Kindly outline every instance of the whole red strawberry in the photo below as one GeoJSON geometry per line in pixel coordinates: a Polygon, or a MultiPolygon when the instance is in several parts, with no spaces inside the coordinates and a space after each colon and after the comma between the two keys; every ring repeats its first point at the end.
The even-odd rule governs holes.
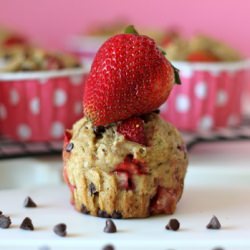
{"type": "Polygon", "coordinates": [[[175,81],[175,75],[176,71],[168,61],[152,39],[146,36],[139,35],[130,25],[133,34],[120,34],[110,38],[103,44],[97,53],[91,68],[90,73],[86,81],[83,100],[84,104],[84,114],[92,121],[94,125],[105,125],[132,117],[151,112],[159,107],[167,98],[175,81]]]}

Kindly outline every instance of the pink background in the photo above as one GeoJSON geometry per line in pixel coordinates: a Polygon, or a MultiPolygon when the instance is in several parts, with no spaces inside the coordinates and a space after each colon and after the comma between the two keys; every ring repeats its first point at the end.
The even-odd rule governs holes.
{"type": "Polygon", "coordinates": [[[250,23],[250,1],[246,0],[211,0],[207,1],[197,0],[150,0],[146,1],[132,0],[108,0],[104,1],[92,0],[43,0],[39,1],[33,0],[0,0],[0,23],[21,31],[34,40],[45,46],[53,48],[64,46],[68,38],[73,34],[84,31],[89,25],[100,22],[104,23],[119,18],[125,19],[138,26],[147,26],[164,28],[170,26],[179,26],[188,36],[196,31],[202,31],[212,35],[225,41],[242,51],[245,55],[250,56],[250,33],[248,27],[250,23]]]}

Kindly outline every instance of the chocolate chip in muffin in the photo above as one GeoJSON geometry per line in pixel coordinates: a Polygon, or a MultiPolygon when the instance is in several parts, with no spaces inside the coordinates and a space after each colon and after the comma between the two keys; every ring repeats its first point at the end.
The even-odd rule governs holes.
{"type": "Polygon", "coordinates": [[[101,139],[103,135],[102,135],[105,131],[105,127],[103,126],[94,126],[93,130],[94,130],[95,135],[97,139],[101,139]]]}
{"type": "Polygon", "coordinates": [[[168,230],[177,231],[179,229],[180,225],[179,221],[176,219],[170,219],[168,223],[165,228],[168,230]]]}
{"type": "Polygon", "coordinates": [[[213,229],[217,230],[221,228],[221,225],[217,217],[215,216],[213,216],[210,221],[207,225],[207,227],[206,225],[207,229],[213,229]]]}
{"type": "Polygon", "coordinates": [[[106,222],[104,229],[104,232],[107,233],[113,233],[117,232],[116,226],[112,220],[111,219],[107,219],[106,222]]]}
{"type": "Polygon", "coordinates": [[[160,113],[160,109],[157,109],[152,112],[158,114],[160,113]]]}
{"type": "Polygon", "coordinates": [[[11,226],[11,221],[10,217],[4,215],[0,215],[0,228],[4,229],[9,228],[10,224],[11,226]]]}
{"type": "Polygon", "coordinates": [[[105,246],[104,246],[102,250],[115,250],[114,246],[110,244],[109,244],[105,246]]]}
{"type": "Polygon", "coordinates": [[[90,192],[91,196],[94,195],[98,195],[98,191],[96,189],[95,185],[91,182],[88,187],[88,188],[90,192]]]}
{"type": "Polygon", "coordinates": [[[118,211],[114,211],[111,216],[113,219],[122,219],[122,214],[118,211]]]}
{"type": "Polygon", "coordinates": [[[29,217],[25,217],[25,218],[22,222],[20,226],[20,229],[32,231],[34,230],[34,227],[32,221],[29,217]]]}
{"type": "Polygon", "coordinates": [[[26,197],[24,201],[23,206],[27,208],[32,208],[37,207],[36,203],[28,196],[29,197],[26,197]]]}
{"type": "Polygon", "coordinates": [[[2,211],[0,211],[0,216],[2,213],[2,211]]]}
{"type": "Polygon", "coordinates": [[[65,237],[67,233],[66,231],[67,227],[66,224],[62,223],[58,223],[60,224],[55,225],[53,229],[54,233],[58,235],[58,236],[65,237]]]}
{"type": "Polygon", "coordinates": [[[97,214],[99,218],[100,217],[105,218],[110,218],[110,216],[106,211],[99,209],[97,214]]]}
{"type": "Polygon", "coordinates": [[[71,152],[73,150],[74,146],[74,144],[72,142],[67,144],[65,149],[67,153],[68,152],[71,152]]]}
{"type": "Polygon", "coordinates": [[[82,204],[80,212],[84,214],[89,214],[90,212],[89,211],[84,204],[82,204]]]}

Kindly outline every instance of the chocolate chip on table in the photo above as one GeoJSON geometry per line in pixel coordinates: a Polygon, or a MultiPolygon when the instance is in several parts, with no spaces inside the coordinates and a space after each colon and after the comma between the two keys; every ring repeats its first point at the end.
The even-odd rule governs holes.
{"type": "Polygon", "coordinates": [[[168,223],[165,228],[168,230],[177,231],[179,229],[180,225],[179,221],[176,219],[170,219],[168,223]]]}
{"type": "Polygon", "coordinates": [[[66,231],[67,227],[66,224],[62,223],[58,223],[60,224],[55,225],[53,229],[54,233],[58,235],[58,236],[65,237],[67,233],[66,231]]]}
{"type": "Polygon", "coordinates": [[[110,218],[110,216],[106,211],[99,209],[97,214],[99,218],[100,217],[105,218],[110,218]]]}
{"type": "Polygon", "coordinates": [[[217,217],[215,216],[213,216],[210,221],[207,225],[207,227],[206,225],[207,229],[213,229],[217,230],[221,228],[221,225],[217,217]]]}
{"type": "Polygon", "coordinates": [[[22,222],[20,226],[20,229],[32,231],[34,230],[34,227],[32,221],[29,217],[25,217],[25,218],[22,222]]]}
{"type": "Polygon", "coordinates": [[[114,211],[111,216],[113,219],[122,219],[122,214],[118,211],[114,211]]]}
{"type": "Polygon", "coordinates": [[[10,224],[11,226],[11,221],[10,217],[4,215],[0,215],[0,228],[4,229],[9,228],[10,224]]]}
{"type": "Polygon", "coordinates": [[[89,214],[89,211],[83,203],[80,210],[81,213],[85,214],[89,214]]]}
{"type": "Polygon", "coordinates": [[[74,146],[74,144],[72,142],[67,144],[65,149],[67,153],[68,152],[71,152],[73,150],[74,146]]]}
{"type": "Polygon", "coordinates": [[[109,244],[105,246],[104,246],[102,250],[115,250],[114,246],[110,244],[109,244]]]}
{"type": "Polygon", "coordinates": [[[111,219],[107,219],[106,222],[104,229],[104,232],[107,233],[113,233],[117,232],[116,226],[112,220],[111,219]]]}
{"type": "Polygon", "coordinates": [[[24,201],[23,206],[27,208],[32,208],[37,207],[36,203],[28,196],[29,197],[26,197],[24,201]]]}
{"type": "Polygon", "coordinates": [[[95,185],[91,182],[88,187],[90,192],[91,196],[93,195],[97,195],[98,194],[98,190],[97,192],[95,185]]]}

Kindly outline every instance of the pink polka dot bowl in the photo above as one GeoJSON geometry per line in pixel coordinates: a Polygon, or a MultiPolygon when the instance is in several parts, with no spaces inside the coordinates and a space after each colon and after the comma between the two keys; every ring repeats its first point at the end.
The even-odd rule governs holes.
{"type": "Polygon", "coordinates": [[[242,120],[242,110],[241,99],[247,80],[246,74],[248,65],[247,61],[239,61],[241,62],[219,63],[200,63],[178,62],[173,62],[173,65],[180,70],[180,77],[183,84],[174,86],[173,90],[168,99],[160,108],[162,117],[166,120],[172,123],[181,130],[193,132],[214,130],[220,128],[239,126],[242,120]]]}
{"type": "Polygon", "coordinates": [[[20,141],[41,141],[62,140],[65,129],[72,126],[73,123],[82,116],[82,97],[85,74],[85,69],[77,68],[79,69],[69,69],[53,71],[39,72],[2,73],[0,73],[0,133],[13,139],[20,141]]]}

